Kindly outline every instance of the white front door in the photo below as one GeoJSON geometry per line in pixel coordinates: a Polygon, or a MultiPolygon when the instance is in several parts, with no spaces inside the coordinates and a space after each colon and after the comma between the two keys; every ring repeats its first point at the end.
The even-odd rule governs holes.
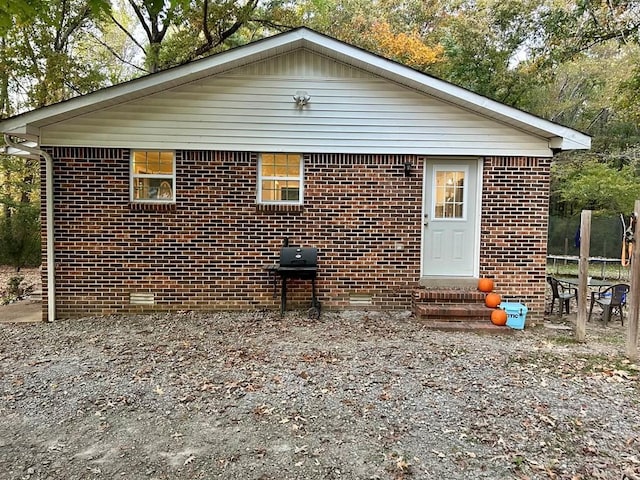
{"type": "Polygon", "coordinates": [[[449,276],[470,277],[476,275],[478,243],[479,189],[478,182],[479,164],[478,160],[453,160],[445,162],[441,160],[427,160],[425,167],[423,222],[423,265],[422,272],[423,276],[449,276]]]}

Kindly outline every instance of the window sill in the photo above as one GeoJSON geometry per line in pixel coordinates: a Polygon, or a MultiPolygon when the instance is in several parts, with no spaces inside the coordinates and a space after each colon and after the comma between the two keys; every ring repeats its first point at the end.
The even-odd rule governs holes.
{"type": "Polygon", "coordinates": [[[299,204],[262,204],[258,203],[256,206],[256,211],[269,212],[301,212],[304,210],[304,206],[299,204]]]}
{"type": "Polygon", "coordinates": [[[176,211],[176,203],[142,203],[132,202],[128,205],[130,210],[139,211],[154,211],[159,212],[176,211]]]}

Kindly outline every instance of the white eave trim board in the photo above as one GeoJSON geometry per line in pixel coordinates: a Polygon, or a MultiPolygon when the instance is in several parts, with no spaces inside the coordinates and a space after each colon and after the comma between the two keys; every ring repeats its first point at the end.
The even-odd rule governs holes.
{"type": "MultiPolygon", "coordinates": [[[[27,158],[36,160],[40,160],[40,155],[37,155],[28,151],[17,148],[10,146],[5,146],[0,149],[0,153],[7,155],[15,156],[23,158],[27,158]]],[[[33,142],[24,142],[23,144],[28,147],[33,148],[38,148],[37,144],[33,142]]]]}
{"type": "Polygon", "coordinates": [[[559,136],[551,138],[549,142],[549,147],[553,150],[580,150],[582,149],[587,150],[591,148],[591,138],[585,135],[586,141],[582,138],[571,134],[576,132],[569,129],[569,131],[565,137],[559,136]]]}

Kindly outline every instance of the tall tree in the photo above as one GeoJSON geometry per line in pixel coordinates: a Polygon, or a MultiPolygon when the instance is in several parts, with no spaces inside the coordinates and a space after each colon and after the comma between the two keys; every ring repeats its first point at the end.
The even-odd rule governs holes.
{"type": "Polygon", "coordinates": [[[540,32],[545,35],[543,44],[558,62],[573,57],[577,54],[588,51],[594,46],[614,40],[620,44],[640,43],[640,0],[557,0],[548,2],[545,9],[541,13],[541,17],[544,27],[540,32]]]}
{"type": "Polygon", "coordinates": [[[253,19],[253,15],[257,10],[259,0],[245,0],[241,2],[234,0],[129,0],[129,5],[145,35],[145,41],[138,40],[135,34],[136,26],[127,26],[112,14],[112,20],[138,46],[144,57],[144,69],[151,73],[177,64],[186,62],[218,50],[253,19]]]}
{"type": "MultiPolygon", "coordinates": [[[[98,4],[93,0],[57,0],[48,2],[31,1],[27,2],[12,1],[7,8],[14,8],[8,14],[12,21],[10,26],[0,22],[0,54],[4,60],[0,64],[0,114],[4,117],[13,115],[27,108],[36,108],[66,99],[77,94],[93,91],[104,83],[98,66],[87,62],[78,48],[84,35],[93,27],[92,21],[98,18],[101,12],[93,8],[106,8],[105,4],[98,4]]],[[[0,164],[0,261],[18,266],[37,263],[39,258],[39,161],[1,156],[0,164]]]]}
{"type": "Polygon", "coordinates": [[[5,34],[5,38],[11,38],[12,45],[13,81],[16,87],[16,93],[26,99],[25,106],[36,108],[67,99],[78,94],[90,92],[103,84],[103,78],[97,66],[88,64],[80,57],[75,49],[78,42],[93,26],[91,21],[99,14],[93,11],[88,0],[58,0],[48,3],[45,9],[36,12],[29,22],[17,25],[5,34]]]}
{"type": "MultiPolygon", "coordinates": [[[[420,70],[428,70],[430,66],[441,61],[443,57],[443,49],[437,40],[432,41],[423,36],[422,32],[424,25],[419,22],[403,24],[397,20],[400,11],[405,11],[406,4],[395,4],[389,0],[306,0],[294,3],[275,1],[269,4],[271,9],[267,17],[271,25],[284,29],[303,25],[357,46],[420,70]],[[390,13],[394,11],[397,15],[393,17],[390,13]],[[393,22],[388,20],[395,17],[393,22]]],[[[416,6],[424,2],[411,2],[416,6]]]]}
{"type": "Polygon", "coordinates": [[[247,43],[256,33],[260,37],[264,35],[257,32],[260,28],[266,11],[258,8],[259,0],[245,0],[241,2],[232,0],[196,0],[177,20],[180,25],[167,40],[160,56],[161,65],[169,66],[178,63],[182,63],[241,44],[247,43]]]}
{"type": "Polygon", "coordinates": [[[451,11],[430,33],[441,38],[444,49],[445,60],[434,73],[456,84],[470,89],[475,92],[514,106],[526,108],[526,93],[534,86],[544,83],[545,76],[538,58],[534,55],[530,47],[535,44],[534,35],[538,28],[537,13],[542,8],[544,0],[480,0],[460,2],[455,10],[451,11]]]}

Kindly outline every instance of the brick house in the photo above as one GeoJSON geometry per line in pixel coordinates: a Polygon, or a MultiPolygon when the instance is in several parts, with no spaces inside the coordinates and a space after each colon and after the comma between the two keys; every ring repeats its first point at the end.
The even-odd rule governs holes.
{"type": "MultiPolygon", "coordinates": [[[[590,148],[589,136],[491,100],[303,27],[187,64],[0,121],[9,153],[42,158],[43,198],[43,312],[46,319],[153,310],[277,308],[272,279],[264,267],[277,261],[282,240],[319,249],[318,295],[324,307],[409,308],[415,288],[474,287],[479,276],[493,277],[501,294],[523,300],[534,317],[543,312],[550,167],[554,152],[590,148]]],[[[301,305],[309,299],[309,282],[293,282],[288,303],[301,305]]]]}

